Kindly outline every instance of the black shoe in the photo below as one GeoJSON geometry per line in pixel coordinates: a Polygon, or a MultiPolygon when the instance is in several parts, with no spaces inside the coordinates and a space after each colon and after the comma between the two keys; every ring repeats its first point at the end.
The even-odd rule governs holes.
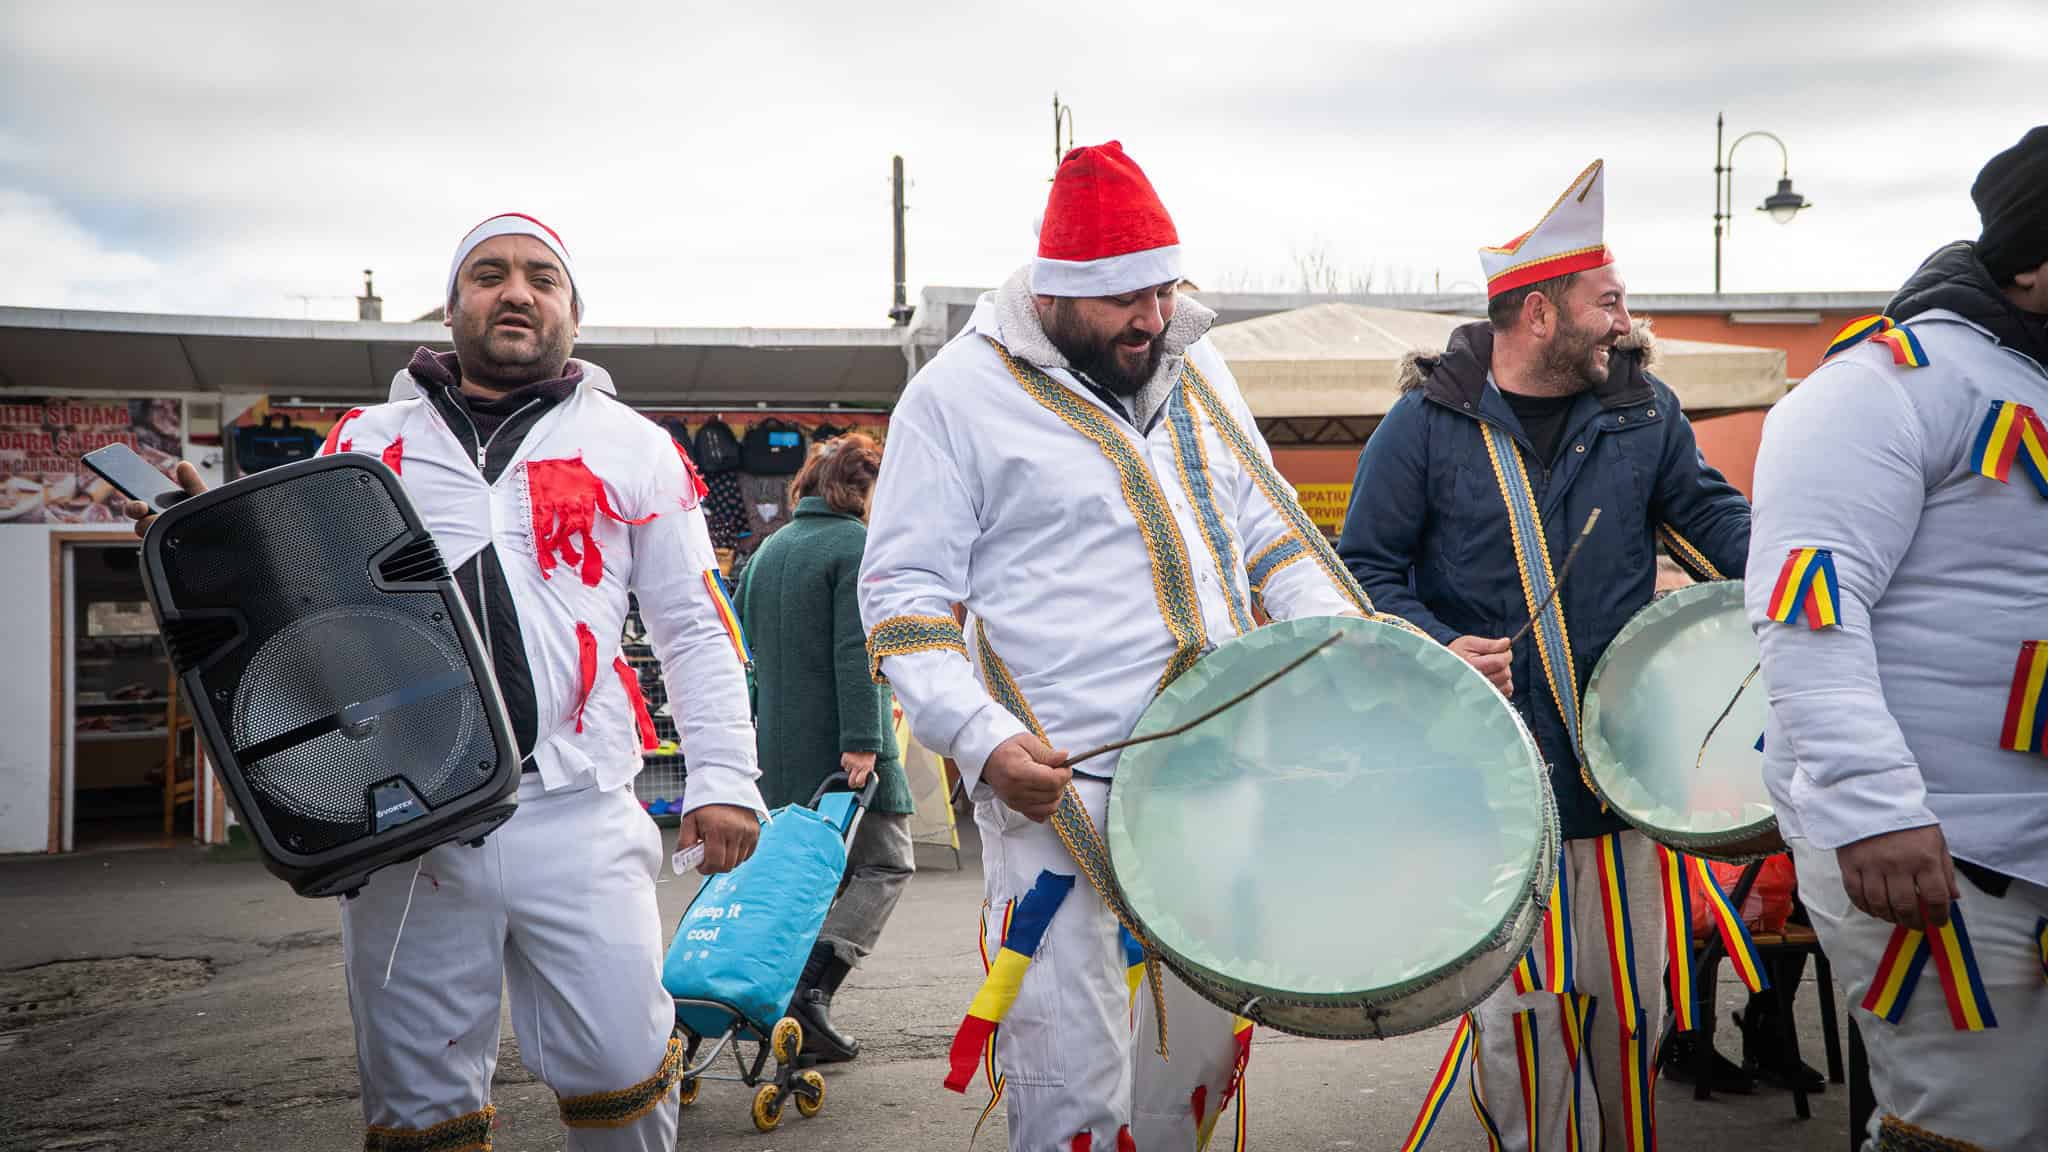
{"type": "MultiPolygon", "coordinates": [[[[1659,1052],[1659,1065],[1664,1078],[1677,1083],[1693,1084],[1698,1038],[1689,1033],[1674,1033],[1659,1052]]],[[[1715,1051],[1711,1064],[1711,1091],[1737,1095],[1749,1095],[1755,1093],[1755,1079],[1743,1068],[1715,1051]]]]}
{"type": "Polygon", "coordinates": [[[798,989],[791,1002],[789,1012],[804,1028],[804,1041],[801,1051],[803,1063],[822,1064],[845,1062],[856,1058],[860,1050],[860,1042],[840,1032],[829,1018],[832,998],[851,969],[828,946],[822,943],[815,946],[798,989]]]}

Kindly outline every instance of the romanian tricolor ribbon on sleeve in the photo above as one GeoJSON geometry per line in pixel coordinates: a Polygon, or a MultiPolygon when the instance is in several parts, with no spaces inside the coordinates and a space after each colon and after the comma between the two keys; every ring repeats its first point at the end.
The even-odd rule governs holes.
{"type": "Polygon", "coordinates": [[[2048,755],[2048,708],[2043,707],[2044,680],[2048,680],[2048,642],[2030,640],[2022,643],[2015,667],[2001,733],[2000,746],[2008,750],[2048,755]]]}
{"type": "Polygon", "coordinates": [[[1838,624],[1839,587],[1832,551],[1826,548],[1800,547],[1791,549],[1771,594],[1768,606],[1769,618],[1777,622],[1790,624],[1803,617],[1809,629],[1818,630],[1838,624]]]}
{"type": "Polygon", "coordinates": [[[713,603],[716,613],[741,664],[748,667],[752,665],[751,654],[744,637],[744,633],[718,572],[707,568],[702,574],[702,581],[713,603]]]}
{"type": "Polygon", "coordinates": [[[981,1062],[989,1040],[1017,998],[1023,980],[1052,917],[1074,886],[1074,877],[1042,870],[1030,891],[1017,904],[999,950],[954,1039],[950,1054],[950,1069],[944,1083],[949,1090],[964,1093],[981,1062]]]}
{"type": "Polygon", "coordinates": [[[1948,922],[1931,933],[1896,925],[1861,1007],[1893,1025],[1900,1022],[1930,958],[1933,962],[1943,989],[1953,1028],[1958,1031],[1978,1031],[1998,1026],[1963,921],[1959,904],[1951,904],[1948,922]]]}
{"type": "Polygon", "coordinates": [[[2048,497],[2048,427],[2030,406],[2011,401],[1993,401],[1974,439],[1968,462],[1971,471],[2008,484],[2016,461],[2043,497],[2048,497]]]}
{"type": "MultiPolygon", "coordinates": [[[[1420,1152],[1441,1116],[1454,1088],[1461,1070],[1471,1050],[1475,1035],[1471,1017],[1467,1015],[1459,1020],[1449,1047],[1430,1085],[1420,1112],[1400,1148],[1400,1152],[1420,1152]]],[[[1476,1109],[1478,1099],[1475,1092],[1474,1099],[1476,1109]]]]}
{"type": "Polygon", "coordinates": [[[1823,361],[1863,342],[1874,335],[1891,330],[1894,325],[1890,319],[1880,314],[1861,317],[1852,321],[1836,334],[1823,356],[1823,361]]]}
{"type": "Polygon", "coordinates": [[[1875,335],[1873,340],[1889,345],[1895,365],[1914,368],[1926,366],[1930,362],[1922,344],[1909,327],[1895,325],[1875,335]]]}

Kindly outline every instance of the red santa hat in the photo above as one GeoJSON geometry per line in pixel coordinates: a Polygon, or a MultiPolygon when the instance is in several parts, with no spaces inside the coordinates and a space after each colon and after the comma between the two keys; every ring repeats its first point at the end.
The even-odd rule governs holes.
{"type": "Polygon", "coordinates": [[[1489,298],[1547,279],[1601,267],[1614,261],[1603,240],[1604,218],[1603,161],[1598,159],[1587,165],[1535,226],[1503,247],[1480,249],[1489,298]]]}
{"type": "Polygon", "coordinates": [[[1115,140],[1104,144],[1073,149],[1063,159],[1056,174],[1039,231],[1039,245],[1030,276],[1035,294],[1064,297],[1114,296],[1180,279],[1181,264],[1177,231],[1146,175],[1115,140]]]}
{"type": "Polygon", "coordinates": [[[532,237],[546,246],[558,259],[570,281],[574,304],[580,317],[583,307],[583,301],[566,245],[552,228],[530,215],[514,212],[496,215],[486,219],[470,230],[457,245],[448,273],[447,295],[451,305],[454,298],[457,279],[464,262],[474,249],[486,241],[500,236],[515,235],[532,237]]]}

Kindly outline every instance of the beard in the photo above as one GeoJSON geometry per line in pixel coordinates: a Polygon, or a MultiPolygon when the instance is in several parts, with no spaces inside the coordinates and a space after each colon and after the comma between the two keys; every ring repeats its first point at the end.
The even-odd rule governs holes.
{"type": "Polygon", "coordinates": [[[539,310],[500,306],[485,318],[457,311],[451,334],[463,376],[494,390],[503,391],[562,376],[574,345],[572,332],[568,324],[547,321],[539,310]],[[523,320],[528,327],[499,327],[508,317],[523,320]]]}
{"type": "Polygon", "coordinates": [[[1609,376],[1612,342],[1607,339],[1607,330],[1604,326],[1570,327],[1560,319],[1559,330],[1543,352],[1543,374],[1564,392],[1575,392],[1604,385],[1609,376]]]}
{"type": "Polygon", "coordinates": [[[1047,336],[1073,369],[1122,398],[1133,398],[1154,375],[1163,356],[1163,339],[1156,336],[1145,341],[1141,367],[1127,367],[1127,356],[1136,352],[1139,345],[1126,343],[1126,336],[1137,334],[1130,330],[1106,336],[1088,331],[1070,299],[1060,298],[1054,304],[1050,323],[1045,328],[1047,336]]]}

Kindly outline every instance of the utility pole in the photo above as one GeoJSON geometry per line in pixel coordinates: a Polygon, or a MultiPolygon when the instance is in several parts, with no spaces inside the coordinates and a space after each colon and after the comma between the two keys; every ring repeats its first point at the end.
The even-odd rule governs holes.
{"type": "Polygon", "coordinates": [[[906,218],[904,162],[900,155],[892,156],[893,244],[893,275],[894,287],[893,304],[889,312],[893,324],[898,327],[908,326],[914,312],[907,302],[906,218]]]}

